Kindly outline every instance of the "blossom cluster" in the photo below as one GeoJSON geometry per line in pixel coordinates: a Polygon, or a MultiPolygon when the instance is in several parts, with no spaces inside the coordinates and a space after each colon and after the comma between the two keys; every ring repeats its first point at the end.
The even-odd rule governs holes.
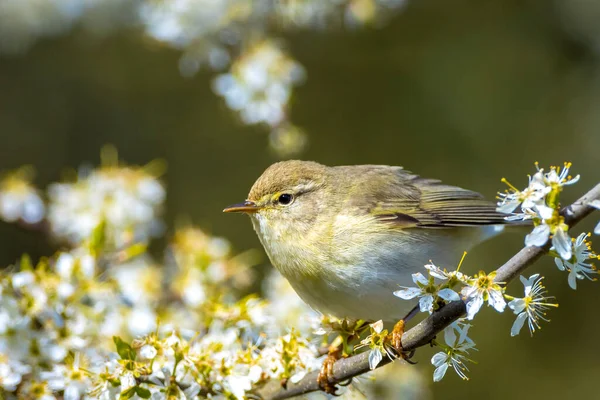
{"type": "MultiPolygon", "coordinates": [[[[185,226],[177,228],[169,238],[162,258],[151,255],[146,249],[153,237],[165,232],[152,230],[163,223],[160,219],[165,193],[156,163],[138,167],[119,164],[115,152],[109,148],[103,152],[103,164],[98,168],[73,174],[69,181],[49,185],[46,191],[39,190],[32,183],[32,170],[28,167],[5,175],[0,184],[0,198],[9,204],[0,211],[0,219],[46,233],[53,242],[60,243],[61,250],[34,263],[26,256],[0,272],[0,392],[5,399],[27,398],[76,400],[81,399],[149,398],[158,399],[248,399],[265,381],[297,382],[310,371],[319,370],[323,361],[320,347],[331,339],[332,327],[347,326],[332,319],[323,323],[321,316],[307,307],[282,276],[274,272],[263,281],[263,297],[247,293],[256,284],[252,266],[259,260],[253,251],[235,254],[225,239],[212,236],[197,227],[185,226]],[[35,219],[28,210],[38,206],[35,219]]],[[[371,375],[346,388],[342,395],[352,399],[358,392],[414,390],[414,386],[392,379],[374,381],[371,375]]],[[[411,382],[420,381],[413,371],[411,382]]]]}
{"type": "Polygon", "coordinates": [[[299,64],[286,54],[274,40],[266,40],[250,45],[244,54],[233,62],[229,72],[218,75],[213,82],[213,91],[223,97],[228,107],[233,110],[238,111],[243,122],[250,124],[264,123],[271,127],[270,144],[275,151],[282,155],[290,155],[303,149],[306,143],[306,136],[301,130],[287,121],[286,108],[291,96],[292,88],[302,82],[304,78],[304,70],[299,64]]]}
{"type": "Polygon", "coordinates": [[[523,191],[519,190],[504,179],[502,180],[510,187],[506,193],[499,193],[498,211],[509,214],[506,219],[510,221],[532,219],[535,227],[525,238],[525,244],[529,246],[544,246],[551,237],[553,247],[562,259],[569,260],[572,256],[571,240],[567,232],[569,228],[564,219],[559,213],[559,199],[564,186],[575,184],[581,176],[570,177],[569,172],[572,163],[565,163],[563,168],[557,167],[551,167],[547,173],[536,164],[537,173],[529,177],[529,184],[523,191]],[[515,212],[519,206],[521,212],[515,212]]]}
{"type": "MultiPolygon", "coordinates": [[[[591,243],[587,239],[589,235],[583,234],[576,239],[572,239],[568,233],[569,228],[560,212],[560,195],[564,187],[576,183],[581,176],[570,177],[569,172],[572,163],[565,163],[563,168],[557,167],[551,167],[549,172],[545,172],[536,164],[537,173],[529,177],[529,185],[523,190],[519,190],[504,179],[509,186],[509,191],[499,194],[498,211],[510,214],[505,218],[509,221],[520,221],[532,220],[535,228],[525,237],[525,245],[530,246],[544,246],[550,239],[552,244],[550,254],[554,255],[556,264],[560,270],[569,272],[569,285],[576,290],[576,280],[585,278],[592,279],[597,269],[587,261],[598,257],[591,250],[591,243]],[[515,212],[519,207],[521,212],[515,212]]],[[[600,208],[600,200],[596,199],[591,202],[590,206],[600,208]]],[[[600,233],[600,223],[596,228],[596,233],[600,233]]]]}
{"type": "MultiPolygon", "coordinates": [[[[432,313],[447,302],[462,300],[466,305],[466,317],[455,322],[445,329],[444,344],[434,342],[444,350],[433,356],[431,363],[436,367],[433,377],[434,381],[441,380],[450,366],[460,377],[467,380],[465,361],[470,361],[467,354],[475,348],[475,344],[467,335],[470,326],[466,321],[472,321],[485,302],[500,313],[508,306],[516,316],[510,331],[512,337],[518,335],[526,322],[531,335],[540,328],[541,322],[548,322],[546,312],[551,308],[558,306],[542,284],[543,277],[536,273],[528,278],[519,276],[524,288],[524,297],[514,297],[505,293],[505,283],[496,281],[496,272],[488,273],[481,271],[472,277],[460,272],[462,260],[455,271],[443,270],[432,263],[425,265],[428,277],[419,272],[412,275],[416,287],[402,287],[393,294],[404,300],[418,299],[418,307],[421,312],[432,313]]],[[[538,167],[536,174],[530,177],[528,187],[521,191],[510,185],[510,190],[499,195],[498,211],[510,214],[506,218],[509,223],[524,223],[531,220],[535,227],[525,240],[526,245],[544,246],[551,237],[553,247],[549,250],[559,270],[568,272],[568,285],[576,290],[578,280],[588,279],[594,281],[597,271],[591,261],[599,257],[592,250],[588,233],[581,233],[576,239],[571,239],[567,232],[569,228],[560,214],[560,194],[564,186],[578,182],[579,176],[572,178],[568,175],[570,164],[566,163],[563,169],[553,167],[546,173],[538,167]]],[[[371,345],[373,351],[379,350],[376,343],[371,345]]],[[[375,329],[371,336],[376,338],[378,333],[375,329]]],[[[380,362],[381,357],[374,356],[374,361],[380,362]]],[[[591,206],[598,207],[598,199],[591,206]]]]}
{"type": "Polygon", "coordinates": [[[214,237],[193,226],[179,227],[170,238],[162,261],[147,253],[149,240],[162,233],[160,217],[166,191],[158,179],[157,163],[136,167],[119,164],[114,151],[109,148],[103,152],[103,165],[97,169],[79,172],[69,181],[50,185],[45,193],[33,186],[31,168],[27,167],[5,175],[0,184],[0,219],[45,232],[64,246],[62,250],[33,264],[27,256],[0,273],[0,390],[5,398],[75,399],[92,398],[205,398],[245,398],[247,392],[266,379],[297,380],[321,365],[317,346],[322,338],[313,334],[321,318],[304,305],[282,277],[275,275],[266,281],[266,298],[245,295],[255,279],[251,268],[256,259],[252,252],[233,255],[226,239],[214,237]],[[295,329],[290,330],[290,317],[299,319],[295,329]]]}
{"type": "Polygon", "coordinates": [[[293,88],[301,82],[304,74],[301,66],[283,51],[273,38],[275,31],[299,29],[324,29],[338,26],[357,27],[389,18],[395,10],[400,10],[407,0],[341,0],[330,2],[311,0],[274,1],[268,0],[245,1],[233,0],[178,0],[136,1],[120,0],[104,1],[74,0],[13,0],[0,2],[0,53],[20,53],[28,49],[39,37],[51,37],[68,31],[76,24],[95,33],[133,26],[142,30],[146,37],[158,43],[182,51],[178,68],[184,77],[191,77],[204,67],[220,73],[214,81],[213,90],[223,97],[227,106],[240,115],[242,121],[248,124],[265,123],[270,130],[269,144],[278,155],[287,156],[300,152],[306,146],[307,138],[303,131],[290,122],[287,113],[293,88]]]}
{"type": "MultiPolygon", "coordinates": [[[[120,164],[115,151],[108,147],[103,153],[103,164],[95,170],[81,170],[65,182],[51,184],[45,192],[34,187],[31,166],[4,175],[0,183],[0,219],[45,232],[64,249],[34,263],[26,256],[0,273],[0,387],[5,398],[78,399],[111,398],[248,398],[267,380],[296,382],[323,364],[319,346],[328,343],[334,333],[341,335],[344,352],[368,347],[370,368],[375,369],[385,357],[395,358],[388,332],[381,321],[366,325],[323,319],[304,304],[282,277],[275,273],[264,281],[264,298],[247,293],[255,281],[251,266],[258,261],[253,251],[234,255],[228,242],[192,226],[178,227],[170,237],[162,260],[153,256],[146,250],[153,237],[163,234],[161,215],[166,192],[159,178],[162,164],[154,162],[142,168],[120,164]],[[354,349],[350,339],[360,341],[354,349]]],[[[444,329],[444,342],[433,341],[441,350],[432,356],[434,382],[442,379],[450,368],[465,380],[475,343],[468,335],[471,322],[485,303],[501,313],[508,307],[517,316],[509,333],[515,337],[526,324],[532,335],[547,320],[546,312],[557,305],[547,292],[539,274],[520,278],[525,290],[522,298],[508,295],[502,282],[497,282],[495,273],[480,272],[472,277],[459,270],[462,263],[452,272],[431,263],[425,266],[426,273],[413,273],[414,287],[402,287],[393,294],[404,300],[418,299],[418,310],[431,314],[447,302],[463,300],[466,304],[467,316],[444,329]]],[[[538,225],[555,223],[541,218],[540,209],[552,206],[554,214],[558,209],[558,188],[570,181],[565,172],[557,169],[530,179],[527,195],[507,194],[502,201],[517,196],[522,212],[508,218],[536,221],[538,225]]],[[[591,260],[599,257],[592,251],[587,232],[569,241],[570,259],[565,259],[552,249],[558,269],[568,272],[568,283],[574,290],[579,279],[595,280],[596,270],[591,260]]],[[[352,397],[355,391],[387,390],[367,376],[354,383],[345,393],[352,397]]]]}

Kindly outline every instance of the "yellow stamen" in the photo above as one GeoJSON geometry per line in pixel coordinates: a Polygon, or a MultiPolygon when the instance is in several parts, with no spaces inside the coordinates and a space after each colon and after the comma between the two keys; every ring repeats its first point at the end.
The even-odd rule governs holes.
{"type": "Polygon", "coordinates": [[[508,181],[507,179],[503,177],[501,180],[501,182],[505,183],[507,185],[513,190],[516,192],[519,192],[519,190],[509,182],[508,181]]]}
{"type": "Polygon", "coordinates": [[[462,264],[467,254],[467,253],[468,252],[464,251],[461,259],[459,263],[456,271],[458,272],[459,271],[462,264]]]}

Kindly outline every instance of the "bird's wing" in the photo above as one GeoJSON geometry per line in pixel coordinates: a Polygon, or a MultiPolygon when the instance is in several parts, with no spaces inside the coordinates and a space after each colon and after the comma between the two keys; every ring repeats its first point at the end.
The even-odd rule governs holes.
{"type": "Polygon", "coordinates": [[[396,174],[397,178],[392,185],[383,185],[386,189],[378,192],[372,199],[372,208],[368,211],[381,220],[401,228],[419,227],[428,228],[437,228],[463,226],[475,226],[501,224],[505,223],[505,214],[497,212],[495,203],[485,200],[481,194],[453,186],[446,185],[437,180],[421,178],[399,170],[396,174]]]}

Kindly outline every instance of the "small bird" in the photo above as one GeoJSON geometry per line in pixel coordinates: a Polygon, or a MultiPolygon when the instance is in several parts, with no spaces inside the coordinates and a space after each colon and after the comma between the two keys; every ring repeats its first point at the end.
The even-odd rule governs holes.
{"type": "Polygon", "coordinates": [[[496,204],[486,200],[478,193],[417,176],[400,167],[383,165],[327,166],[315,162],[291,160],[272,164],[254,183],[245,202],[227,207],[223,212],[241,212],[249,215],[260,240],[273,265],[277,268],[306,303],[321,313],[356,320],[393,322],[403,318],[413,306],[392,294],[400,286],[412,286],[412,273],[418,272],[431,260],[444,267],[456,266],[464,251],[501,232],[506,224],[505,215],[496,211],[496,204]]]}

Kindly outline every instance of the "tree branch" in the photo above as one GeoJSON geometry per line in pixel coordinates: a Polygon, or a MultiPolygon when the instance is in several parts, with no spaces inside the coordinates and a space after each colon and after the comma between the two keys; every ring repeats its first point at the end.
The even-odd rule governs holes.
{"type": "MultiPolygon", "coordinates": [[[[466,313],[465,303],[461,301],[455,301],[446,305],[406,332],[402,337],[403,350],[410,351],[427,344],[446,327],[466,313]]],[[[268,382],[255,393],[265,400],[273,400],[284,399],[319,390],[317,382],[318,371],[313,371],[296,383],[289,382],[286,388],[282,387],[279,381],[273,380],[268,382]]],[[[525,247],[495,271],[498,273],[494,279],[498,282],[508,283],[515,278],[547,252],[551,246],[549,241],[544,247],[525,247]]],[[[369,371],[368,351],[350,357],[336,361],[333,367],[333,377],[338,381],[345,381],[369,371]]],[[[569,227],[573,227],[594,210],[589,204],[593,200],[600,199],[600,184],[597,185],[571,205],[562,209],[561,213],[569,227]]],[[[392,362],[385,356],[378,366],[379,367],[392,362]]]]}

